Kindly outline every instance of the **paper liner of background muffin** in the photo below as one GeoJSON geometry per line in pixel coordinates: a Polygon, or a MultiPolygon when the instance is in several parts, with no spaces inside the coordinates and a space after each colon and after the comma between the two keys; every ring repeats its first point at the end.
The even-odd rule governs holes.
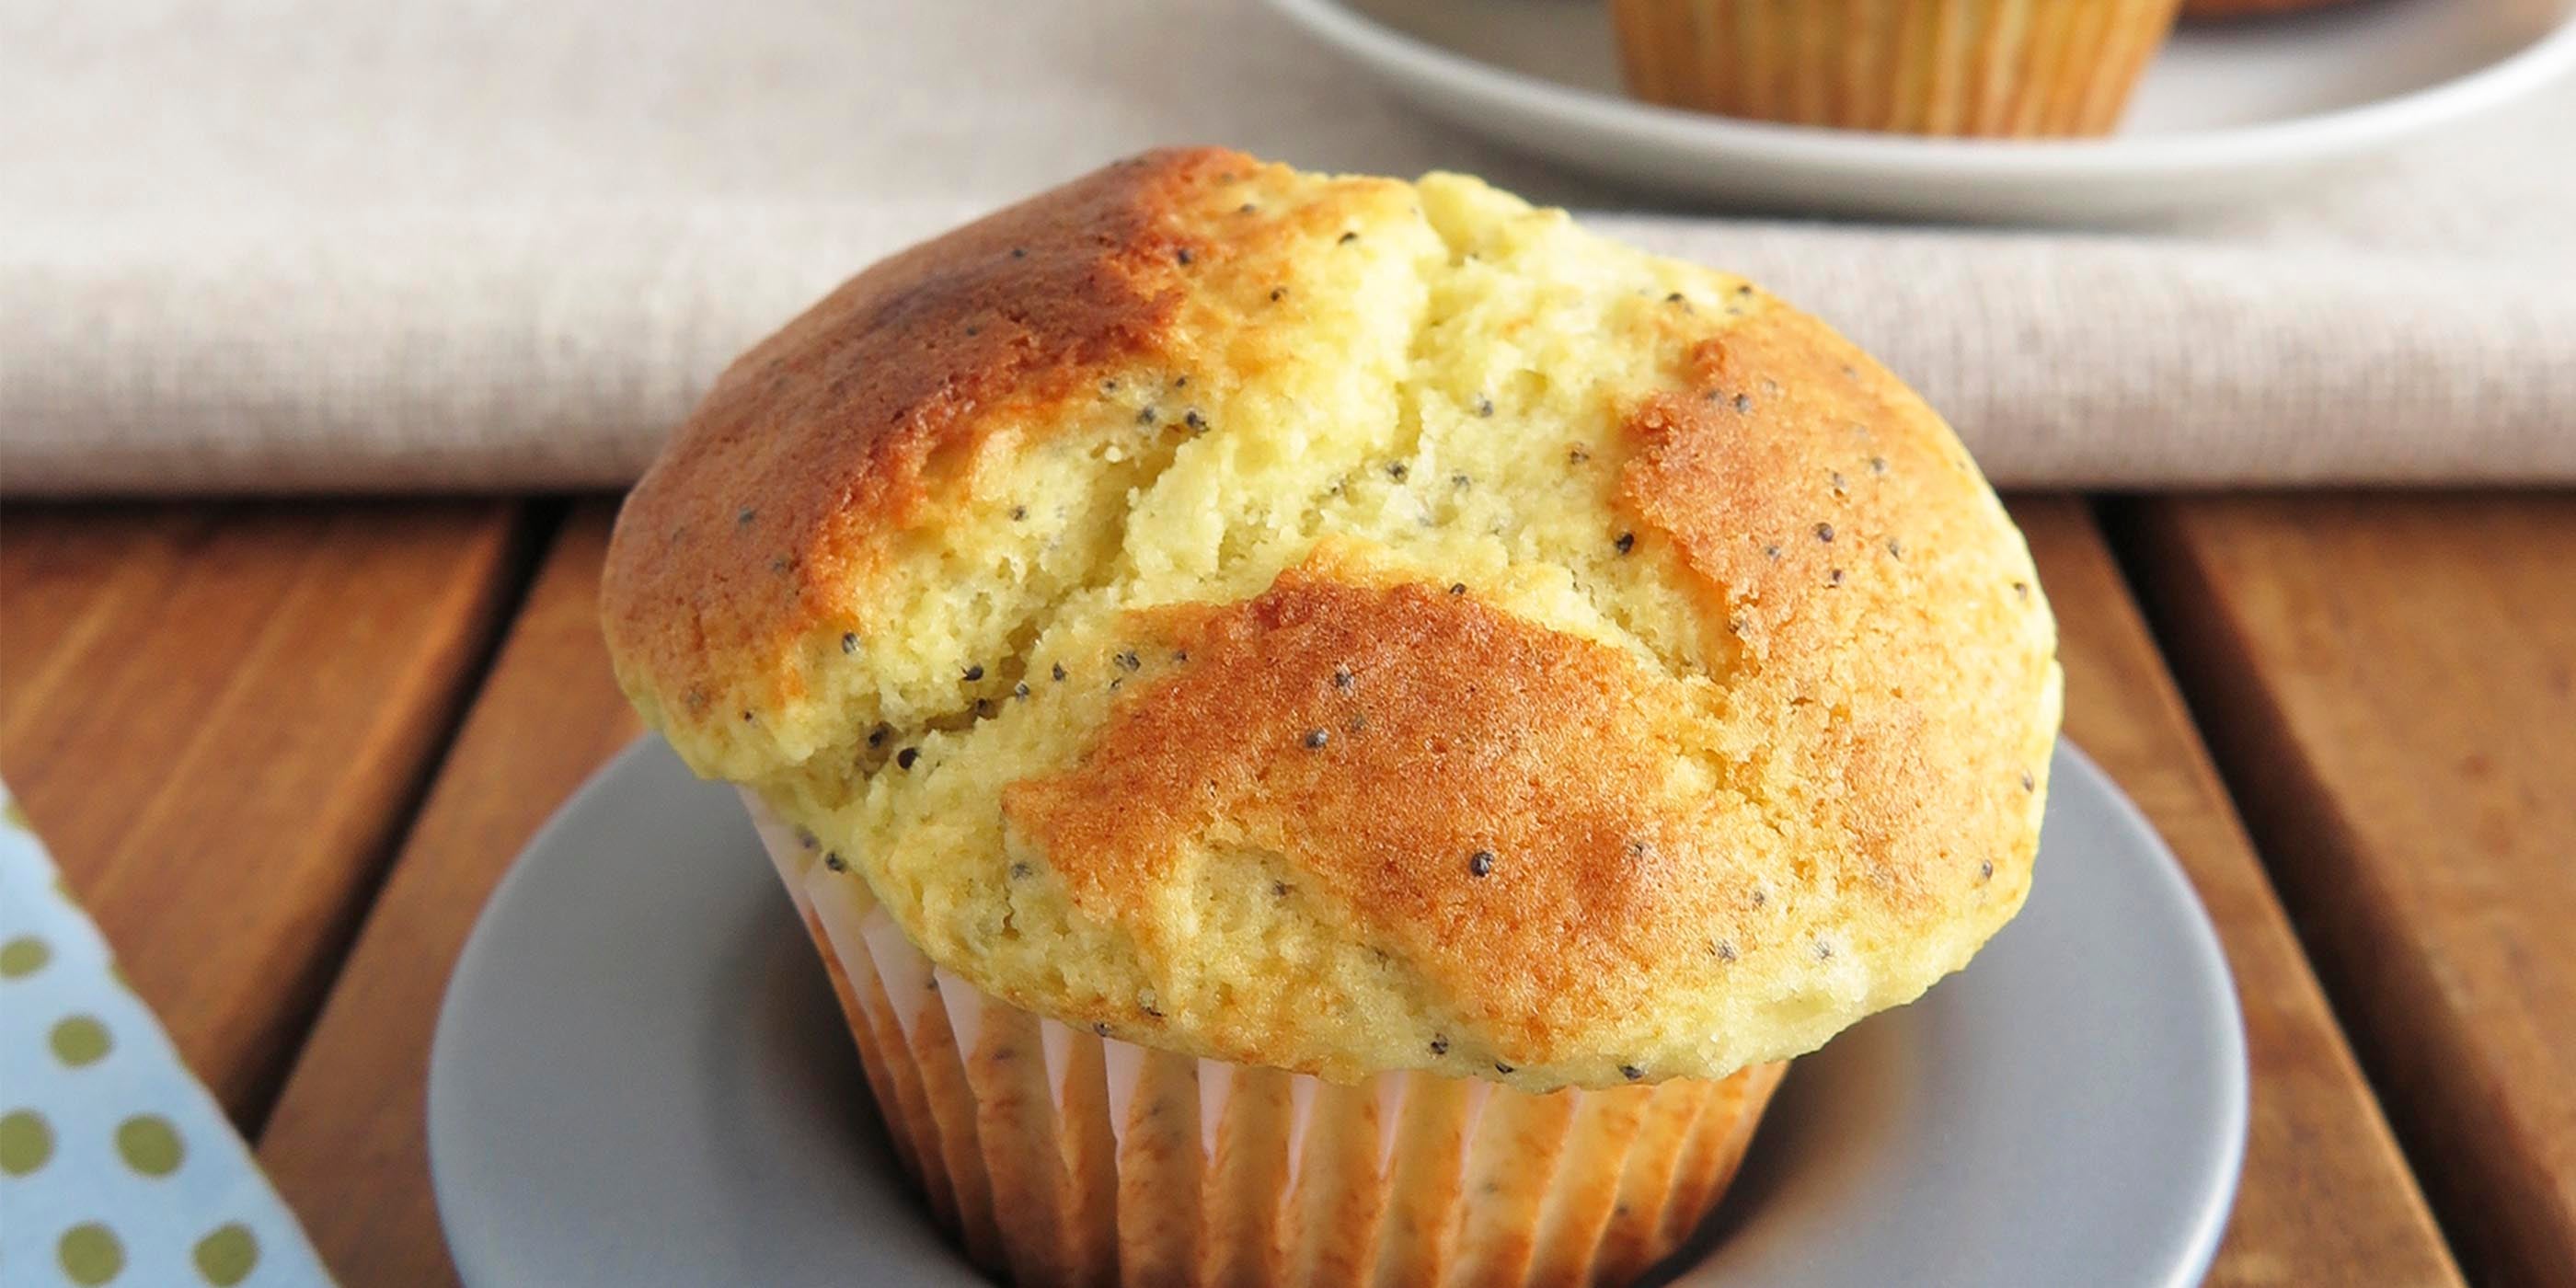
{"type": "Polygon", "coordinates": [[[922,955],[856,876],[829,871],[799,834],[744,791],[755,825],[828,969],[901,1165],[974,1262],[1027,1288],[1119,1284],[1624,1284],[1691,1234],[1731,1180],[1784,1065],[1757,1066],[1727,1078],[1533,1095],[1481,1080],[1399,1070],[1354,1085],[1155,1050],[1033,1015],[991,998],[922,955]]]}
{"type": "Polygon", "coordinates": [[[2178,0],[1918,0],[1894,12],[1884,5],[1781,4],[1766,0],[1612,0],[1610,10],[1626,86],[1633,96],[1651,103],[1750,119],[1935,136],[2063,137],[2104,135],[2115,127],[2137,82],[2173,27],[2178,0]]]}

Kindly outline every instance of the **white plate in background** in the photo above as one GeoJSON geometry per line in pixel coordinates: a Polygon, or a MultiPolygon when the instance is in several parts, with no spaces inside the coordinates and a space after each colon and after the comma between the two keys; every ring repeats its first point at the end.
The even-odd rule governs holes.
{"type": "Polygon", "coordinates": [[[1789,212],[2060,222],[2116,220],[2258,195],[2529,93],[2576,70],[2576,0],[2352,0],[2318,12],[2246,22],[2184,25],[2152,64],[2118,132],[2104,139],[2051,141],[1941,139],[1755,122],[1646,105],[1622,94],[1607,7],[1598,0],[1271,0],[1272,5],[1429,112],[1495,141],[1607,178],[1674,195],[1789,212]]]}
{"type": "MultiPolygon", "coordinates": [[[[430,1065],[428,1130],[435,1194],[457,1267],[467,1285],[620,1288],[707,1284],[943,1288],[981,1282],[931,1226],[887,1150],[824,974],[731,789],[696,781],[660,741],[646,741],[605,768],[537,835],[485,908],[447,991],[430,1065]]],[[[1870,1018],[1793,1065],[1723,1206],[1662,1283],[1814,1288],[1869,1284],[2171,1288],[2197,1283],[2215,1249],[2234,1190],[2247,1121],[2246,1054],[2229,969],[2187,879],[2135,809],[2083,756],[2060,747],[2030,902],[1966,969],[1911,1005],[1870,1018]]]]}

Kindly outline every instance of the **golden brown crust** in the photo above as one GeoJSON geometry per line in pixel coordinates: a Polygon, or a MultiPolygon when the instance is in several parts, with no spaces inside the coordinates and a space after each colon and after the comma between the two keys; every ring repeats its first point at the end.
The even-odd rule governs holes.
{"type": "Polygon", "coordinates": [[[1997,858],[1992,841],[2023,832],[2055,730],[2030,703],[2050,682],[2052,632],[2026,557],[1990,541],[2000,514],[1956,440],[1918,397],[1847,341],[1810,318],[1778,309],[1762,325],[1732,329],[1690,347],[1688,390],[1650,396],[1626,420],[1637,450],[1621,473],[1622,506],[1673,542],[1735,644],[1734,707],[1786,732],[1812,724],[1812,737],[1778,737],[1763,751],[1789,777],[1839,785],[1829,803],[1876,883],[1891,897],[1955,885],[1997,858]]]}
{"type": "Polygon", "coordinates": [[[1154,151],[1099,171],[875,264],[733,363],[632,492],[621,513],[603,579],[604,623],[630,694],[661,703],[666,724],[742,721],[802,696],[796,647],[819,630],[859,625],[873,569],[890,543],[921,521],[942,481],[969,471],[1004,418],[1001,404],[1041,413],[1137,355],[1169,345],[1181,306],[1183,257],[1210,248],[1179,225],[1183,194],[1223,172],[1261,168],[1239,153],[1204,149],[1154,151]]]}
{"type": "Polygon", "coordinates": [[[1251,850],[1281,855],[1439,984],[1466,1027],[1489,1036],[1500,1059],[1525,1064],[1557,1058],[1562,1035],[1641,1002],[1659,963],[1706,957],[1717,905],[1746,900],[1674,826],[1662,763],[1682,751],[1654,734],[1658,680],[1619,650],[1538,627],[1461,595],[1422,585],[1358,586],[1293,572],[1256,599],[1203,614],[1167,635],[1189,663],[1123,706],[1075,769],[1014,785],[1003,798],[1012,820],[1041,843],[1086,913],[1112,924],[1144,928],[1184,846],[1216,829],[1251,850]]]}

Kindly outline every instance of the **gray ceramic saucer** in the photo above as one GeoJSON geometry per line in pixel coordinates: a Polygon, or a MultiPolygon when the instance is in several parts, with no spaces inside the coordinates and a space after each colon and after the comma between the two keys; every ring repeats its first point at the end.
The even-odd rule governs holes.
{"type": "MultiPolygon", "coordinates": [[[[886,1152],[823,976],[730,791],[696,782],[658,741],[629,750],[584,788],[536,838],[487,906],[450,984],[436,1036],[429,1086],[429,1133],[437,1200],[456,1262],[469,1285],[968,1285],[981,1282],[929,1227],[886,1152]]],[[[1969,967],[1914,1005],[1870,1019],[1793,1066],[1736,1188],[1696,1245],[1658,1280],[1687,1286],[2085,1285],[2125,1288],[2196,1283],[2215,1247],[2234,1188],[2246,1122],[2245,1056],[2235,996],[2213,932],[2174,861],[2128,801],[2082,756],[2060,749],[2035,889],[2026,909],[1969,967]]]]}

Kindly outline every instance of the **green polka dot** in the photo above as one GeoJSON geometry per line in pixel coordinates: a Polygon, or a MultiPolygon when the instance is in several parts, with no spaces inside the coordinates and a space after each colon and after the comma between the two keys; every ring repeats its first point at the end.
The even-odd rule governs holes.
{"type": "Polygon", "coordinates": [[[230,1223],[218,1228],[197,1242],[192,1249],[192,1259],[200,1275],[215,1288],[230,1288],[246,1279],[258,1263],[259,1250],[257,1242],[250,1230],[238,1223],[230,1223]]]}
{"type": "Polygon", "coordinates": [[[45,1165],[53,1153],[54,1137],[50,1125],[40,1113],[31,1109],[17,1109],[0,1116],[0,1172],[13,1177],[31,1174],[45,1165]]]}
{"type": "Polygon", "coordinates": [[[66,1065],[77,1067],[92,1064],[105,1056],[113,1045],[106,1027],[90,1015],[74,1015],[55,1024],[49,1035],[49,1043],[54,1054],[66,1065]]]}
{"type": "Polygon", "coordinates": [[[22,830],[33,832],[32,821],[20,803],[15,798],[9,798],[4,806],[0,806],[0,817],[4,817],[8,824],[22,830]]]}
{"type": "Polygon", "coordinates": [[[16,979],[28,976],[43,968],[50,961],[51,953],[49,946],[40,938],[33,936],[18,936],[0,945],[0,978],[16,979]]]}
{"type": "Polygon", "coordinates": [[[64,1273],[73,1284],[88,1286],[108,1284],[120,1274],[125,1264],[124,1252],[118,1239],[105,1225],[93,1222],[72,1227],[61,1236],[57,1248],[58,1259],[64,1273]]]}
{"type": "Polygon", "coordinates": [[[184,1147],[181,1137],[166,1118],[152,1113],[128,1117],[117,1129],[115,1138],[118,1153],[133,1170],[149,1177],[166,1177],[177,1170],[184,1156],[184,1147]]]}

